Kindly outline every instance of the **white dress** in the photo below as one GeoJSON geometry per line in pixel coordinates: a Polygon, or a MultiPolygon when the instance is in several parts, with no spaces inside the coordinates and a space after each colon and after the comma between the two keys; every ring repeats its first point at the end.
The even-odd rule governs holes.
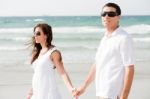
{"type": "Polygon", "coordinates": [[[53,62],[50,60],[50,56],[52,52],[56,50],[55,46],[54,48],[53,48],[49,50],[44,54],[36,59],[33,63],[34,73],[32,81],[33,95],[31,99],[61,99],[61,97],[57,88],[56,78],[54,66],[53,62]]]}

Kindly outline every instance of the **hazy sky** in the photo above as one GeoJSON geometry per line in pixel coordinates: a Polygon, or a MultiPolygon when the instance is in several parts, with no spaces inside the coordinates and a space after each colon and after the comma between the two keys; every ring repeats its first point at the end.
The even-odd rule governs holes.
{"type": "Polygon", "coordinates": [[[102,5],[107,2],[117,2],[120,6],[122,10],[123,15],[150,15],[150,0],[0,0],[1,1],[0,6],[0,16],[25,16],[48,15],[52,16],[63,15],[99,15],[102,5]]]}

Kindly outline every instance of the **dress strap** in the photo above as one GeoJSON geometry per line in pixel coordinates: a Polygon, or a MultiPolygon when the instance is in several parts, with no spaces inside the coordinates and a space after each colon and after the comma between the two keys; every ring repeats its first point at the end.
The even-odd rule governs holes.
{"type": "Polygon", "coordinates": [[[50,54],[56,50],[58,49],[55,47],[52,48],[50,48],[47,53],[48,55],[52,55],[50,54]]]}
{"type": "MultiPolygon", "coordinates": [[[[48,57],[55,51],[58,49],[55,47],[54,47],[50,49],[49,50],[47,53],[48,57]]],[[[54,65],[53,69],[57,68],[55,67],[54,65]]],[[[51,59],[51,61],[52,61],[52,60],[51,59]]]]}

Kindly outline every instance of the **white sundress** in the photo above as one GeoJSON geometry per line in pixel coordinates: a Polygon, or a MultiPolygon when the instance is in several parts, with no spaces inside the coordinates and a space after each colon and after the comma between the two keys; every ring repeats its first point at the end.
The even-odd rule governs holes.
{"type": "Polygon", "coordinates": [[[54,66],[53,62],[50,60],[50,56],[52,52],[56,50],[55,46],[54,48],[50,49],[44,54],[36,59],[33,63],[34,73],[32,81],[33,95],[31,98],[32,99],[61,99],[61,97],[57,87],[56,78],[54,66]]]}

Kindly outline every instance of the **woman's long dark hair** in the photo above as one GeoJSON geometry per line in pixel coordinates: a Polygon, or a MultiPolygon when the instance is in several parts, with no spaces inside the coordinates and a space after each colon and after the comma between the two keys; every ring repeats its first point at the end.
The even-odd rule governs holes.
{"type": "MultiPolygon", "coordinates": [[[[40,23],[38,24],[34,27],[33,33],[34,31],[35,33],[35,29],[38,27],[41,28],[41,29],[46,36],[47,36],[46,43],[47,47],[49,48],[53,45],[51,43],[53,38],[51,26],[45,23],[40,23]]],[[[40,51],[42,48],[40,44],[35,42],[35,38],[33,35],[32,40],[32,47],[33,45],[32,55],[31,64],[38,58],[40,51]]]]}

